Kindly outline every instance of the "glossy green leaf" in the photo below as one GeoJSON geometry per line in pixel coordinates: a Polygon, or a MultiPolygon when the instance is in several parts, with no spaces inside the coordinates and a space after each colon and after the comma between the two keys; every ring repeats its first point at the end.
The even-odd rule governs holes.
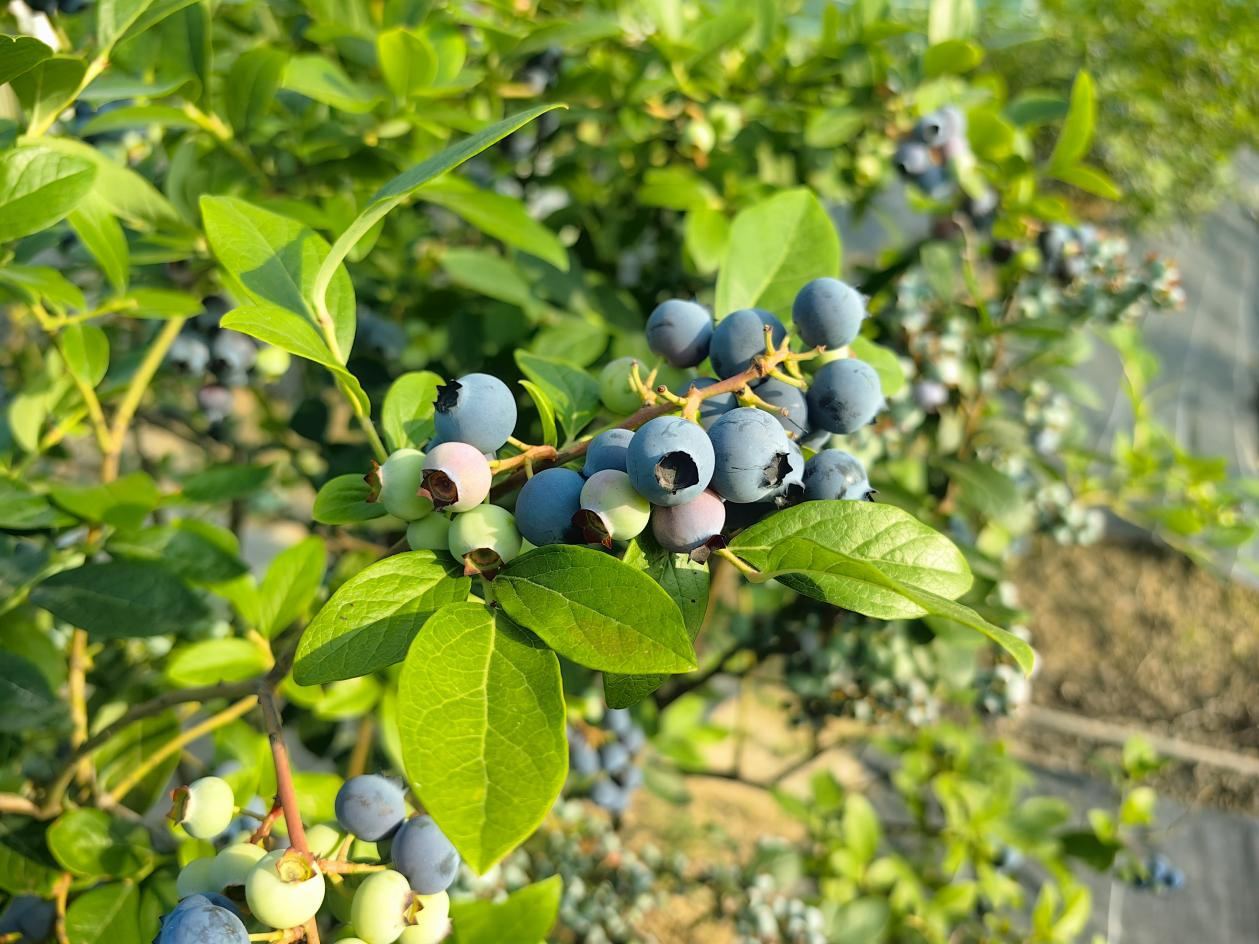
{"type": "Polygon", "coordinates": [[[518,381],[529,394],[538,413],[542,432],[542,444],[558,447],[558,433],[555,407],[545,390],[536,384],[528,380],[518,381]]]}
{"type": "Polygon", "coordinates": [[[33,133],[39,129],[46,127],[72,103],[86,73],[87,63],[80,57],[69,55],[53,55],[18,77],[12,83],[12,88],[22,105],[33,133]]]}
{"type": "Polygon", "coordinates": [[[55,574],[44,581],[31,592],[31,601],[71,625],[86,630],[97,639],[136,638],[156,635],[183,633],[203,620],[207,614],[203,602],[168,570],[154,562],[112,561],[103,563],[93,563],[55,574]]]}
{"type": "Polygon", "coordinates": [[[38,65],[52,55],[52,50],[42,42],[32,36],[16,36],[0,35],[0,85],[4,85],[38,65]]]}
{"type": "Polygon", "coordinates": [[[454,247],[443,250],[439,261],[443,270],[456,284],[490,298],[496,299],[530,311],[537,306],[530,286],[517,266],[494,250],[468,247],[454,247]]]}
{"type": "Polygon", "coordinates": [[[379,96],[370,88],[351,79],[335,61],[322,55],[300,55],[292,58],[285,68],[282,83],[283,87],[344,112],[355,114],[364,114],[371,111],[379,101],[379,96]]]}
{"type": "Polygon", "coordinates": [[[1097,111],[1096,94],[1091,76],[1086,71],[1079,71],[1076,76],[1071,92],[1069,110],[1048,163],[1055,173],[1060,169],[1070,167],[1080,162],[1088,151],[1094,132],[1097,111]]]}
{"type": "Polygon", "coordinates": [[[191,687],[234,682],[262,676],[271,668],[272,660],[256,643],[239,637],[205,640],[176,648],[167,662],[166,675],[172,684],[179,687],[191,687]]]}
{"type": "Polygon", "coordinates": [[[23,657],[12,652],[0,649],[0,732],[9,734],[48,726],[50,721],[63,711],[61,703],[50,687],[49,682],[34,663],[23,657]]]}
{"type": "Polygon", "coordinates": [[[47,840],[49,850],[62,866],[77,876],[99,878],[136,878],[151,869],[157,859],[147,830],[142,823],[129,823],[96,809],[75,809],[62,814],[48,829],[47,840]]]}
{"type": "Polygon", "coordinates": [[[69,944],[117,944],[124,941],[141,941],[139,926],[139,892],[137,886],[129,882],[98,886],[75,898],[68,908],[66,919],[67,937],[69,944]]]}
{"type": "Polygon", "coordinates": [[[95,388],[104,379],[109,363],[109,343],[104,331],[96,325],[88,323],[75,323],[67,326],[61,333],[61,349],[67,369],[89,387],[95,388]]]}
{"type": "Polygon", "coordinates": [[[516,363],[524,374],[545,393],[554,409],[556,416],[568,439],[575,438],[600,410],[599,382],[587,371],[553,359],[518,349],[515,353],[516,363]]]}
{"type": "Polygon", "coordinates": [[[536,944],[547,939],[557,918],[563,890],[563,880],[558,874],[523,887],[511,893],[503,901],[473,900],[451,902],[451,914],[454,931],[454,944],[536,944]]]}
{"type": "Polygon", "coordinates": [[[24,817],[6,817],[0,820],[0,889],[11,894],[31,894],[51,899],[54,886],[62,871],[59,865],[49,852],[45,841],[46,831],[45,825],[24,817]]]}
{"type": "Polygon", "coordinates": [[[399,27],[381,32],[377,38],[377,58],[383,75],[392,92],[398,99],[405,100],[413,94],[426,88],[436,80],[438,68],[437,52],[423,33],[399,27]]]}
{"type": "Polygon", "coordinates": [[[192,4],[197,0],[99,0],[97,16],[97,44],[103,50],[108,50],[124,37],[135,37],[172,14],[192,4]]]}
{"type": "Polygon", "coordinates": [[[316,495],[312,515],[316,522],[331,525],[345,525],[359,523],[384,516],[386,512],[382,504],[367,501],[372,490],[362,475],[352,473],[335,477],[324,484],[316,495]]]}
{"type": "Polygon", "coordinates": [[[182,484],[183,497],[189,501],[204,503],[219,503],[247,497],[261,489],[270,479],[271,469],[266,466],[239,464],[220,464],[209,466],[185,479],[182,484]]]}
{"type": "Polygon", "coordinates": [[[311,536],[280,552],[272,562],[258,589],[260,610],[257,630],[265,637],[271,638],[305,613],[318,591],[324,575],[327,555],[323,538],[311,536]]]}
{"type": "Polygon", "coordinates": [[[869,364],[878,374],[883,395],[891,398],[905,386],[905,375],[899,359],[894,351],[859,336],[850,344],[850,350],[853,356],[869,364]]]}
{"type": "Polygon", "coordinates": [[[123,528],[137,528],[159,503],[162,498],[156,484],[146,472],[134,472],[105,485],[78,486],[53,484],[50,489],[51,498],[61,507],[85,521],[104,523],[123,528]]]}
{"type": "Polygon", "coordinates": [[[554,654],[499,614],[479,603],[461,603],[444,606],[427,621],[408,651],[399,681],[398,724],[408,779],[424,805],[475,872],[484,873],[537,828],[557,798],[567,773],[568,759],[565,729],[565,706],[558,660],[554,654]]]}
{"type": "Polygon", "coordinates": [[[365,675],[402,660],[413,637],[427,618],[444,604],[466,600],[472,583],[450,558],[426,550],[397,554],[372,564],[339,587],[307,627],[298,646],[293,675],[298,684],[309,685],[365,675]]]}
{"type": "Polygon", "coordinates": [[[0,154],[0,241],[13,240],[49,227],[69,214],[88,193],[95,178],[93,165],[42,146],[17,148],[0,154]]]}
{"type": "Polygon", "coordinates": [[[146,178],[84,142],[69,137],[58,136],[41,139],[41,146],[52,149],[64,155],[84,161],[95,168],[95,181],[92,192],[103,200],[109,211],[133,228],[145,231],[154,229],[188,235],[192,233],[188,224],[174,207],[146,178]]]}
{"type": "Polygon", "coordinates": [[[1069,166],[1053,168],[1052,174],[1055,178],[1094,195],[1112,201],[1121,199],[1123,195],[1122,191],[1108,175],[1096,167],[1084,164],[1077,164],[1069,166]]]}
{"type": "Polygon", "coordinates": [[[215,584],[236,579],[247,572],[246,566],[239,556],[238,542],[232,532],[206,521],[195,519],[182,519],[135,533],[113,538],[109,544],[110,553],[135,559],[157,561],[183,579],[195,584],[215,584]]]}
{"type": "Polygon", "coordinates": [[[15,531],[37,530],[71,524],[74,520],[53,506],[46,496],[34,492],[27,484],[0,476],[0,528],[15,531]]]}
{"type": "Polygon", "coordinates": [[[800,188],[783,192],[743,210],[735,217],[717,283],[715,313],[720,318],[735,310],[751,307],[763,308],[783,317],[789,317],[792,302],[801,285],[814,278],[839,275],[841,256],[839,235],[835,225],[818,199],[810,190],[800,188]]]}
{"type": "Polygon", "coordinates": [[[696,668],[694,649],[676,603],[648,574],[599,551],[575,546],[551,545],[533,550],[509,563],[494,581],[495,600],[515,622],[532,631],[561,655],[589,668],[630,674],[683,672],[696,668]]]}
{"type": "Polygon", "coordinates": [[[391,385],[382,404],[381,415],[381,424],[387,442],[391,450],[407,447],[422,449],[434,433],[433,418],[437,387],[443,383],[443,378],[430,371],[414,371],[403,374],[391,385]]]}
{"type": "Polygon", "coordinates": [[[924,75],[929,78],[934,78],[948,74],[960,75],[973,70],[983,61],[984,55],[982,47],[971,41],[959,39],[949,39],[931,46],[924,52],[922,63],[924,75]]]}
{"type": "Polygon", "coordinates": [[[488,190],[483,190],[457,177],[449,176],[423,187],[418,193],[419,199],[444,207],[462,218],[486,234],[518,249],[538,257],[563,271],[568,269],[567,251],[553,232],[530,216],[521,202],[511,197],[488,190]]]}
{"type": "MultiPolygon", "coordinates": [[[[92,754],[99,790],[111,791],[131,775],[138,765],[179,734],[181,728],[178,718],[172,709],[127,725],[92,754]]],[[[166,796],[169,781],[180,760],[178,753],[174,753],[157,765],[123,797],[125,805],[135,811],[147,811],[166,796]]],[[[104,709],[96,715],[96,723],[107,722],[109,714],[104,709]]],[[[119,716],[127,708],[125,704],[114,703],[111,707],[119,716]]]]}
{"type": "Polygon", "coordinates": [[[248,134],[273,105],[288,62],[286,51],[265,45],[260,45],[243,53],[232,63],[224,89],[224,103],[227,119],[238,134],[248,134]]]}
{"type": "Polygon", "coordinates": [[[83,244],[96,261],[116,292],[125,292],[129,281],[130,255],[125,233],[100,196],[90,192],[69,215],[68,221],[83,244]]]}
{"type": "Polygon", "coordinates": [[[0,283],[28,302],[41,302],[56,311],[64,313],[68,310],[80,310],[87,306],[81,289],[69,281],[57,270],[47,266],[29,266],[10,264],[0,269],[0,283]]]}

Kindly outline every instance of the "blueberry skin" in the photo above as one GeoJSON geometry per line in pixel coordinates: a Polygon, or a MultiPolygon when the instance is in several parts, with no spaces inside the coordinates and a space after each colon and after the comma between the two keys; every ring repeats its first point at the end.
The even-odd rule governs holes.
{"type": "Polygon", "coordinates": [[[661,416],[650,420],[635,433],[627,453],[627,471],[634,488],[652,504],[668,506],[683,504],[697,496],[707,487],[713,476],[715,456],[712,442],[701,426],[676,416],[661,416]]]}
{"type": "Polygon", "coordinates": [[[629,801],[629,791],[608,780],[600,780],[592,789],[590,797],[595,804],[615,815],[621,815],[626,811],[629,801]]]}
{"type": "Polygon", "coordinates": [[[247,930],[239,917],[232,911],[213,903],[204,896],[191,896],[183,901],[163,919],[157,944],[248,944],[249,938],[247,930]]]}
{"type": "Polygon", "coordinates": [[[652,352],[679,368],[693,367],[703,361],[708,355],[713,332],[713,323],[708,311],[695,302],[678,299],[670,299],[657,306],[649,317],[645,329],[648,346],[652,352]]]}
{"type": "Polygon", "coordinates": [[[576,729],[570,728],[568,734],[570,762],[570,767],[579,777],[590,777],[598,773],[601,768],[599,754],[576,729]]]}
{"type": "Polygon", "coordinates": [[[741,407],[726,414],[717,421],[709,431],[715,453],[715,471],[711,482],[713,490],[728,501],[739,503],[757,502],[774,495],[782,485],[790,469],[791,453],[789,441],[783,428],[770,413],[751,407],[741,407]]]}
{"type": "Polygon", "coordinates": [[[818,453],[806,463],[804,475],[805,500],[836,500],[840,499],[857,500],[864,499],[870,490],[866,470],[860,461],[848,453],[837,449],[827,449],[818,453]]]}
{"type": "MultiPolygon", "coordinates": [[[[735,392],[728,392],[704,399],[701,404],[699,417],[702,426],[707,430],[721,415],[739,406],[735,392]]],[[[702,390],[719,382],[716,378],[700,377],[688,381],[673,392],[679,396],[686,396],[692,386],[702,390]]]]}
{"type": "Polygon", "coordinates": [[[501,448],[514,431],[517,419],[517,407],[510,388],[498,378],[484,373],[471,373],[438,388],[434,418],[436,434],[442,441],[455,441],[468,443],[483,452],[495,452],[501,448]]]}
{"type": "Polygon", "coordinates": [[[808,408],[804,390],[770,376],[754,386],[753,392],[769,404],[787,410],[787,414],[771,413],[787,433],[791,434],[798,440],[809,433],[808,418],[808,408]]]}
{"type": "Polygon", "coordinates": [[[653,510],[651,523],[654,537],[663,548],[674,553],[688,553],[705,544],[713,537],[721,533],[726,521],[725,505],[715,492],[707,489],[690,502],[672,507],[658,507],[653,510]]]}
{"type": "Polygon", "coordinates": [[[807,396],[810,425],[835,433],[848,434],[868,424],[885,404],[878,375],[872,367],[858,359],[846,358],[823,365],[815,374],[807,396]]]}
{"type": "Polygon", "coordinates": [[[921,143],[913,141],[907,141],[900,144],[896,149],[893,159],[894,165],[901,176],[908,180],[913,180],[928,172],[933,165],[929,148],[921,143]]]}
{"type": "Polygon", "coordinates": [[[946,106],[931,113],[919,120],[915,127],[915,134],[929,147],[940,147],[957,140],[964,140],[967,119],[961,110],[953,106],[946,106]]]}
{"type": "Polygon", "coordinates": [[[573,543],[572,516],[580,509],[580,495],[586,480],[574,470],[557,467],[538,472],[526,482],[519,494],[515,508],[516,527],[525,539],[538,546],[561,543],[573,543]]]}
{"type": "Polygon", "coordinates": [[[630,767],[632,762],[630,753],[625,746],[617,742],[611,742],[604,745],[600,751],[600,757],[604,771],[614,775],[621,773],[630,767]]]}
{"type": "Polygon", "coordinates": [[[239,374],[247,372],[255,365],[257,358],[257,345],[250,337],[235,331],[223,330],[216,335],[210,345],[213,356],[213,365],[217,374],[239,374]]]}
{"type": "Polygon", "coordinates": [[[406,876],[413,891],[426,895],[437,894],[447,889],[457,876],[462,858],[431,816],[421,815],[408,820],[394,837],[391,850],[392,861],[395,868],[406,876]]]}
{"type": "Polygon", "coordinates": [[[165,359],[166,363],[179,373],[194,376],[204,375],[210,363],[211,357],[210,348],[200,336],[194,333],[186,331],[178,335],[168,350],[165,359]]]}
{"type": "Polygon", "coordinates": [[[766,353],[764,327],[769,326],[772,330],[771,337],[775,345],[781,344],[787,332],[781,321],[771,313],[760,309],[750,308],[733,312],[720,321],[715,327],[710,346],[709,356],[713,371],[724,380],[749,368],[754,357],[766,353]]]}
{"type": "Polygon", "coordinates": [[[590,443],[587,449],[582,475],[588,478],[599,471],[608,470],[626,471],[626,457],[628,446],[634,435],[632,430],[621,428],[612,428],[598,434],[590,443]]]}
{"type": "Polygon", "coordinates": [[[609,709],[604,713],[603,723],[608,729],[623,737],[636,727],[631,712],[627,709],[621,708],[619,709],[609,709]]]}
{"type": "Polygon", "coordinates": [[[855,288],[837,279],[824,277],[812,280],[801,289],[794,300],[792,311],[793,323],[802,340],[811,347],[823,346],[829,349],[839,349],[851,343],[858,335],[862,321],[867,315],[864,297],[855,288]]]}
{"type": "Polygon", "coordinates": [[[21,895],[13,898],[0,918],[0,935],[18,932],[22,935],[21,940],[42,941],[51,936],[56,915],[54,903],[34,896],[21,895]]]}
{"type": "Polygon", "coordinates": [[[391,836],[401,825],[406,815],[406,810],[403,792],[395,783],[379,775],[361,775],[346,781],[338,792],[334,804],[337,821],[346,831],[363,840],[374,842],[391,836]]]}

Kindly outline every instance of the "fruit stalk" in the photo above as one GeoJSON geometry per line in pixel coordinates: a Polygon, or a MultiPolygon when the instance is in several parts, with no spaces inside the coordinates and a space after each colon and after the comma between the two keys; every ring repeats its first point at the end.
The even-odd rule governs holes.
{"type": "Polygon", "coordinates": [[[277,798],[282,808],[292,848],[308,858],[312,858],[309,850],[294,787],[288,753],[284,740],[280,716],[271,690],[265,689],[260,691],[259,698],[273,758],[277,785],[277,798]]]}

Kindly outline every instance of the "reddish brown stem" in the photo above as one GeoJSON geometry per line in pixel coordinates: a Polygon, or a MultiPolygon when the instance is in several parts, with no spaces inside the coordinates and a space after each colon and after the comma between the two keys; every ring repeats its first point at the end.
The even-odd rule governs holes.
{"type": "Polygon", "coordinates": [[[276,801],[272,806],[257,828],[250,836],[248,841],[255,844],[260,842],[270,834],[276,821],[283,815],[283,807],[276,801]]]}
{"type": "Polygon", "coordinates": [[[272,692],[268,689],[262,689],[259,696],[274,763],[277,785],[277,801],[282,809],[292,849],[311,859],[295,791],[287,748],[284,741],[281,720],[272,692]]]}

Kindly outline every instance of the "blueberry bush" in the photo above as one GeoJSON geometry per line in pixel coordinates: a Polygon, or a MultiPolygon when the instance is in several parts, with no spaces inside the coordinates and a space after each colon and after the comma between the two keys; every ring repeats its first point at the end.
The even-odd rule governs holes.
{"type": "Polygon", "coordinates": [[[1123,810],[1084,818],[1036,797],[997,743],[939,719],[1009,714],[1024,700],[1035,657],[1005,571],[1033,534],[1088,541],[1107,508],[1206,558],[1249,538],[1255,492],[1180,447],[1144,410],[1156,366],[1140,344],[1140,316],[1181,301],[1170,262],[1130,260],[1120,240],[1074,221],[1063,186],[1110,198],[1117,188],[1089,157],[1098,108],[1089,72],[1076,75],[1069,96],[1007,98],[962,2],[933,2],[927,23],[897,18],[881,4],[548,2],[480,4],[122,0],[34,5],[14,0],[0,42],[0,228],[4,393],[0,440],[0,892],[0,941],[365,941],[626,941],[667,892],[709,894],[746,941],[1076,940],[1089,908],[1073,862],[1153,882],[1140,836],[1153,814],[1139,756],[1123,783],[1123,810]],[[684,802],[683,773],[712,774],[702,747],[725,736],[710,716],[716,682],[778,666],[788,715],[818,738],[836,715],[878,736],[911,819],[884,831],[865,799],[820,779],[802,816],[810,829],[790,889],[760,881],[760,859],[719,874],[652,849],[625,849],[616,829],[641,785],[684,802]],[[1072,372],[1097,342],[1122,354],[1134,409],[1131,430],[1098,449],[1072,403],[1089,402],[1072,372]],[[929,230],[859,264],[846,262],[831,210],[868,211],[901,180],[929,230]],[[1018,852],[1038,863],[1021,885],[995,864],[1018,852]]]}

